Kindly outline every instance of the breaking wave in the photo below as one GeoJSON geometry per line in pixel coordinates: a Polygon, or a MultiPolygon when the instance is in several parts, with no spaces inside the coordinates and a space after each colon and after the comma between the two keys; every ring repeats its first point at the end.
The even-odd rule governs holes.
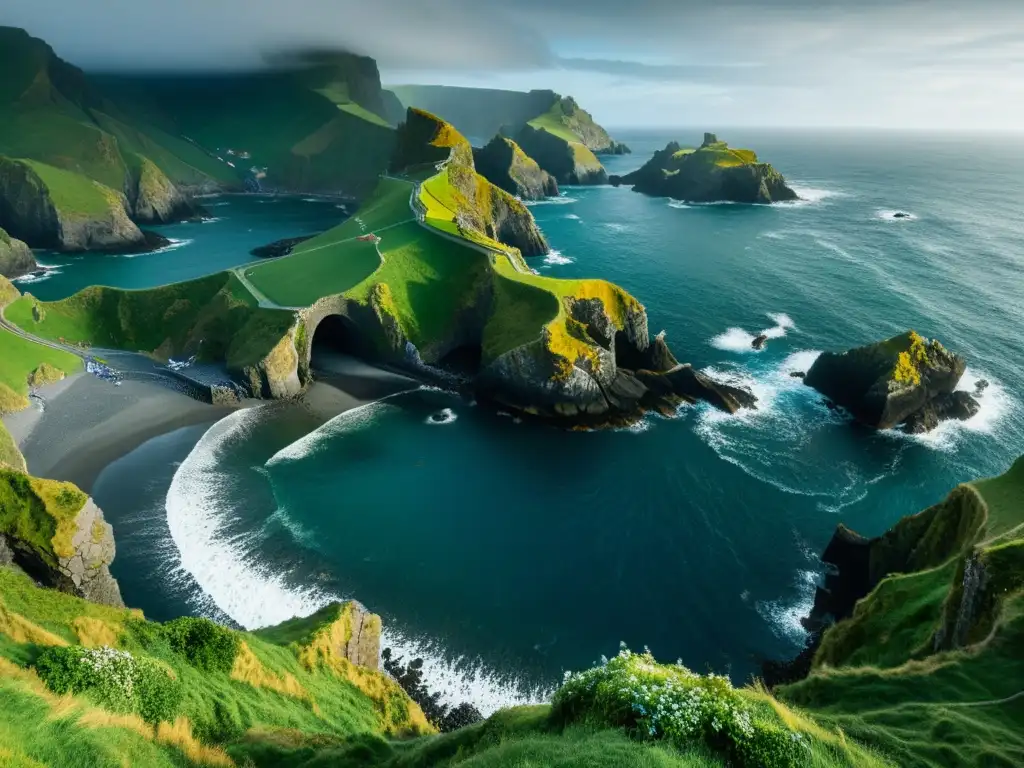
{"type": "Polygon", "coordinates": [[[541,200],[524,201],[524,204],[531,207],[541,205],[563,205],[578,202],[578,198],[574,198],[563,194],[557,197],[546,198],[541,200]]]}
{"type": "Polygon", "coordinates": [[[543,259],[544,263],[548,265],[565,265],[574,263],[574,259],[563,255],[561,251],[555,250],[551,250],[543,259]]]}
{"type": "MultiPolygon", "coordinates": [[[[709,343],[716,348],[737,353],[750,353],[764,351],[755,349],[752,344],[757,335],[738,327],[730,327],[724,332],[710,339],[709,343]]],[[[787,315],[783,313],[768,313],[768,317],[774,322],[774,326],[764,329],[759,333],[770,339],[780,338],[786,336],[788,331],[796,327],[794,321],[787,315]]]]}
{"type": "MultiPolygon", "coordinates": [[[[165,502],[168,526],[180,559],[176,572],[190,574],[202,591],[201,602],[209,608],[215,607],[248,630],[271,626],[296,616],[308,616],[328,603],[349,597],[297,582],[291,573],[275,572],[261,561],[258,551],[260,532],[241,536],[231,531],[237,499],[230,486],[230,479],[221,468],[223,458],[248,437],[265,412],[261,407],[236,411],[210,428],[175,472],[165,502]]],[[[422,657],[424,682],[448,704],[471,702],[486,716],[503,707],[543,702],[551,691],[528,688],[512,677],[498,675],[476,660],[464,657],[450,658],[439,643],[409,636],[395,629],[385,629],[380,644],[409,660],[422,657]]],[[[345,413],[274,455],[267,463],[299,459],[310,454],[334,434],[367,427],[386,406],[376,403],[345,413]]],[[[309,540],[310,532],[293,521],[284,509],[277,509],[266,523],[277,523],[290,531],[299,543],[309,540]]]]}
{"type": "Polygon", "coordinates": [[[449,424],[455,422],[458,417],[451,408],[445,408],[432,414],[426,418],[424,423],[431,425],[440,425],[449,424]]]}

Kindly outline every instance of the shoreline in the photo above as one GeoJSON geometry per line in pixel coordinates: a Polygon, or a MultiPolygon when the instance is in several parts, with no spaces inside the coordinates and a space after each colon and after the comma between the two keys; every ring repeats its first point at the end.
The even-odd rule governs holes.
{"type": "MultiPolygon", "coordinates": [[[[75,483],[80,489],[89,494],[96,479],[106,467],[155,437],[186,427],[207,423],[211,425],[234,411],[279,401],[247,400],[236,406],[210,405],[158,382],[124,379],[119,386],[87,373],[78,373],[35,392],[30,408],[3,417],[3,422],[21,451],[32,475],[75,483]]],[[[295,402],[325,421],[344,412],[397,393],[416,389],[422,382],[340,355],[326,355],[317,380],[295,402]]]]}

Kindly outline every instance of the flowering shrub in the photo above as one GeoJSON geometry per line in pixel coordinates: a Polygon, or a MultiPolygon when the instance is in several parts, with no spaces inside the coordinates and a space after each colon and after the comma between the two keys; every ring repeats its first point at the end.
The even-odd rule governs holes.
{"type": "Polygon", "coordinates": [[[240,647],[239,637],[229,630],[207,619],[190,617],[182,617],[169,622],[163,625],[163,633],[174,651],[181,654],[194,666],[203,671],[229,673],[233,666],[240,647]]]}
{"type": "Polygon", "coordinates": [[[180,684],[169,676],[166,670],[153,660],[108,647],[94,649],[73,646],[48,648],[38,658],[35,665],[38,674],[50,690],[58,694],[74,693],[78,694],[87,693],[108,709],[119,712],[135,712],[148,722],[172,721],[178,712],[182,698],[180,684]]]}
{"type": "Polygon", "coordinates": [[[624,645],[619,654],[611,660],[603,658],[600,665],[583,672],[566,674],[564,683],[553,698],[552,717],[563,722],[585,721],[604,726],[624,727],[636,738],[665,740],[679,747],[687,747],[702,742],[740,765],[761,768],[795,768],[806,763],[809,750],[802,735],[786,728],[768,706],[746,699],[725,676],[695,674],[683,666],[658,664],[648,651],[642,654],[631,653],[624,645]]]}

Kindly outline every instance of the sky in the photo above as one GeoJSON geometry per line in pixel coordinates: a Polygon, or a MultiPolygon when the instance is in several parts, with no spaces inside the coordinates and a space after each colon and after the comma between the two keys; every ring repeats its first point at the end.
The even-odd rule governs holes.
{"type": "Polygon", "coordinates": [[[1024,0],[532,0],[172,0],[2,0],[0,24],[23,27],[50,43],[63,58],[89,71],[189,71],[258,69],[282,52],[336,48],[375,57],[385,83],[447,84],[525,90],[544,87],[573,96],[606,127],[750,126],[811,127],[874,127],[899,129],[1024,130],[1024,0]]]}

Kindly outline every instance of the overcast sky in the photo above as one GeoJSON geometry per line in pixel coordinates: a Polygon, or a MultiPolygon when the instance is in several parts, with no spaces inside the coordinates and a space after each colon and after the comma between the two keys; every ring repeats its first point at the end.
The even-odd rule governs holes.
{"type": "Polygon", "coordinates": [[[386,83],[432,83],[517,89],[548,88],[573,96],[606,126],[870,126],[908,128],[1024,130],[1024,0],[549,0],[133,0],[1,0],[0,24],[21,26],[50,42],[62,57],[87,70],[187,70],[255,68],[278,50],[335,47],[376,57],[386,83]]]}

